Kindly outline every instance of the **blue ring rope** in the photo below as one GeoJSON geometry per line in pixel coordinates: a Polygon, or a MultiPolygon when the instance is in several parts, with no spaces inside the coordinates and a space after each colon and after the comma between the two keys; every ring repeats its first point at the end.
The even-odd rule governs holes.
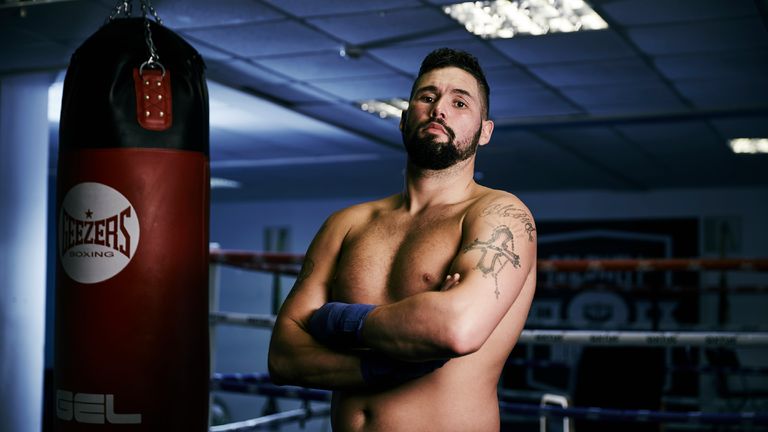
{"type": "MultiPolygon", "coordinates": [[[[538,416],[567,417],[579,419],[628,422],[700,423],[713,424],[734,424],[745,423],[759,425],[768,425],[768,413],[764,412],[681,412],[619,409],[592,407],[570,407],[566,408],[500,401],[499,407],[504,413],[538,416]]],[[[280,397],[321,402],[331,402],[331,391],[291,386],[278,386],[270,382],[268,374],[259,373],[257,374],[215,374],[211,382],[212,390],[280,397]]]]}

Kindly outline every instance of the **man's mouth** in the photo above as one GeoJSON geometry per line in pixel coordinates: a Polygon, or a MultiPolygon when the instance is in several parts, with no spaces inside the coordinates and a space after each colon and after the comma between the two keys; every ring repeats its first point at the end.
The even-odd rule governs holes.
{"type": "Polygon", "coordinates": [[[430,122],[421,128],[426,132],[432,133],[436,133],[438,132],[448,136],[450,136],[450,134],[445,126],[437,122],[430,122]]]}

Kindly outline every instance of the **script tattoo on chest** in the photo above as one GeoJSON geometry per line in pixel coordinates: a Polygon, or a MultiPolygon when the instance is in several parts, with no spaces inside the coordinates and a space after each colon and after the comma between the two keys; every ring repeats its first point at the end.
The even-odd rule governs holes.
{"type": "Polygon", "coordinates": [[[482,211],[481,215],[485,217],[491,215],[495,215],[503,217],[511,217],[518,220],[523,224],[528,235],[529,241],[534,241],[534,236],[533,234],[536,230],[531,217],[529,213],[519,208],[512,204],[507,205],[497,204],[491,204],[482,211]]]}
{"type": "Polygon", "coordinates": [[[502,270],[507,264],[511,264],[514,268],[520,268],[520,256],[514,252],[514,239],[511,230],[506,225],[496,226],[489,240],[482,241],[477,239],[463,249],[463,253],[468,253],[472,251],[480,251],[481,255],[475,267],[482,272],[484,277],[490,274],[494,278],[495,286],[495,295],[498,300],[500,293],[498,282],[498,276],[502,270]]]}

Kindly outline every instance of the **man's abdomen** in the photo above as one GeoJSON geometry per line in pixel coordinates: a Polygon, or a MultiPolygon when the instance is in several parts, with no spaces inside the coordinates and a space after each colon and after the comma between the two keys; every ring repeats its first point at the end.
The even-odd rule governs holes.
{"type": "Polygon", "coordinates": [[[499,430],[499,414],[496,390],[498,374],[488,370],[482,371],[469,369],[472,365],[471,359],[454,359],[436,372],[390,390],[358,392],[336,392],[334,396],[332,420],[334,432],[385,432],[429,431],[452,432],[491,432],[499,430]]]}

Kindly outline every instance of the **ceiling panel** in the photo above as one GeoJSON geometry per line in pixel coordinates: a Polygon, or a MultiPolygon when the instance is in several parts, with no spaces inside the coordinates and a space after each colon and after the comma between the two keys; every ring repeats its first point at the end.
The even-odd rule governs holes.
{"type": "Polygon", "coordinates": [[[186,0],[182,1],[170,0],[153,0],[152,4],[158,12],[165,25],[175,30],[204,27],[240,24],[251,22],[258,22],[284,19],[285,15],[279,12],[275,8],[250,0],[218,0],[214,2],[209,0],[186,0]]]}
{"type": "Polygon", "coordinates": [[[42,6],[31,6],[26,8],[23,14],[17,9],[12,8],[6,9],[0,9],[0,28],[11,27],[35,33],[39,36],[52,41],[59,41],[84,40],[98,29],[108,18],[110,14],[110,8],[96,2],[90,1],[50,3],[42,6]]]}
{"type": "Polygon", "coordinates": [[[538,37],[530,36],[522,36],[510,39],[500,39],[490,40],[490,43],[513,60],[526,65],[573,62],[595,61],[633,57],[635,52],[625,41],[612,30],[599,30],[579,33],[556,33],[538,37]]]}
{"type": "Polygon", "coordinates": [[[498,91],[508,89],[512,89],[524,87],[539,87],[543,84],[526,69],[515,66],[507,66],[505,67],[487,68],[484,70],[487,80],[492,91],[492,97],[498,91]]]}
{"type": "Polygon", "coordinates": [[[235,177],[241,180],[244,185],[239,189],[221,189],[212,191],[212,199],[218,201],[262,200],[267,199],[313,199],[351,197],[380,198],[397,192],[402,188],[404,157],[383,159],[342,162],[324,162],[314,163],[310,161],[290,166],[294,169],[286,169],[286,165],[263,166],[256,169],[223,169],[219,171],[226,177],[235,177]]]}
{"type": "Polygon", "coordinates": [[[478,39],[477,36],[467,32],[462,26],[452,24],[448,26],[426,32],[411,34],[406,38],[399,40],[395,43],[385,44],[379,44],[376,46],[399,45],[406,45],[410,44],[419,45],[430,45],[436,47],[452,45],[454,43],[459,43],[478,39]]]}
{"type": "Polygon", "coordinates": [[[268,58],[257,60],[259,64],[297,80],[309,80],[332,79],[362,77],[381,73],[383,69],[381,64],[366,56],[353,59],[340,56],[338,52],[322,52],[310,54],[285,57],[268,58]]]}
{"type": "Polygon", "coordinates": [[[179,35],[187,41],[203,58],[207,65],[214,61],[230,61],[238,57],[234,54],[223,50],[219,45],[215,45],[209,42],[199,39],[188,33],[183,32],[179,32],[179,35]]]}
{"type": "Polygon", "coordinates": [[[365,78],[353,78],[341,80],[311,80],[312,85],[350,101],[359,101],[369,99],[387,99],[397,97],[407,99],[410,92],[412,80],[400,75],[388,74],[390,75],[373,76],[365,78]]]}
{"type": "Polygon", "coordinates": [[[305,150],[304,156],[344,153],[353,145],[360,149],[378,149],[379,146],[358,135],[295,111],[259,98],[243,94],[224,86],[209,82],[210,106],[210,122],[212,128],[220,128],[252,139],[229,143],[228,146],[252,150],[256,155],[264,152],[282,157],[285,151],[292,155],[297,148],[305,150]]]}
{"type": "Polygon", "coordinates": [[[327,16],[333,16],[375,11],[395,10],[403,8],[408,8],[419,6],[420,2],[416,0],[358,0],[354,1],[344,0],[323,0],[322,2],[301,0],[266,0],[266,2],[274,7],[298,17],[327,16]]]}
{"type": "Polygon", "coordinates": [[[663,184],[673,184],[679,187],[715,187],[727,184],[721,174],[728,169],[726,162],[729,156],[724,143],[711,133],[711,129],[705,122],[677,122],[679,123],[630,126],[620,128],[623,132],[632,137],[633,142],[659,161],[654,168],[668,166],[663,183],[655,185],[658,189],[663,184]]]}
{"type": "Polygon", "coordinates": [[[768,111],[760,115],[756,115],[739,118],[725,118],[713,119],[711,122],[716,129],[726,138],[751,137],[768,137],[768,111]]]}
{"type": "Polygon", "coordinates": [[[296,109],[301,106],[308,104],[321,104],[338,100],[336,96],[303,82],[293,82],[282,85],[268,85],[255,89],[258,93],[285,103],[296,109]]]}
{"type": "Polygon", "coordinates": [[[337,104],[321,104],[301,106],[303,112],[315,118],[324,120],[330,123],[344,126],[349,130],[356,131],[362,136],[368,136],[375,137],[382,146],[380,150],[384,152],[393,149],[398,152],[402,152],[402,141],[399,129],[399,119],[382,119],[350,104],[337,104]]]}
{"type": "Polygon", "coordinates": [[[245,57],[271,56],[291,54],[316,52],[320,50],[338,51],[340,43],[322,33],[294,21],[285,20],[273,22],[219,27],[203,29],[187,30],[186,33],[201,40],[205,40],[216,46],[222,47],[227,51],[245,57]],[[309,45],[307,41],[312,41],[309,45]]]}
{"type": "Polygon", "coordinates": [[[234,87],[238,86],[258,88],[266,85],[285,84],[289,79],[285,76],[255,65],[253,62],[245,60],[232,60],[230,61],[207,61],[207,71],[209,76],[213,77],[218,81],[225,83],[234,87]]]}
{"type": "Polygon", "coordinates": [[[612,126],[627,136],[631,136],[634,141],[638,143],[656,143],[663,146],[674,146],[684,142],[692,141],[696,142],[707,141],[712,141],[712,136],[711,131],[706,121],[700,120],[695,121],[684,121],[654,122],[631,124],[621,124],[612,126]]]}
{"type": "Polygon", "coordinates": [[[603,85],[562,88],[563,94],[579,105],[589,110],[601,107],[627,107],[635,110],[640,109],[652,112],[672,112],[685,107],[679,98],[667,85],[658,80],[654,81],[644,81],[636,82],[632,86],[618,85],[603,85]]]}
{"type": "Polygon", "coordinates": [[[764,107],[768,106],[768,80],[757,81],[753,80],[687,80],[674,83],[681,93],[698,108],[717,109],[753,107],[755,106],[764,107]]]}
{"type": "Polygon", "coordinates": [[[658,73],[650,67],[642,60],[638,58],[628,58],[624,59],[558,64],[531,66],[530,71],[546,82],[554,86],[614,85],[619,84],[627,84],[639,82],[657,81],[658,73]]]}
{"type": "Polygon", "coordinates": [[[562,190],[588,188],[626,188],[626,184],[602,170],[596,168],[591,162],[548,140],[517,131],[494,131],[491,144],[479,151],[478,158],[478,167],[484,174],[484,180],[500,184],[512,190],[518,190],[520,183],[528,180],[544,189],[555,188],[562,190]]]}
{"type": "Polygon", "coordinates": [[[701,20],[719,20],[736,17],[753,16],[757,13],[753,0],[676,0],[672,1],[666,0],[618,0],[614,1],[604,1],[599,10],[606,13],[612,20],[627,26],[633,26],[701,20]]]}
{"type": "Polygon", "coordinates": [[[663,177],[663,172],[648,168],[657,166],[659,161],[641,147],[626,139],[612,128],[600,127],[591,127],[560,129],[546,132],[545,136],[554,142],[587,160],[591,160],[595,165],[619,181],[624,182],[628,188],[639,189],[646,189],[660,181],[663,177]]]}
{"type": "Polygon", "coordinates": [[[652,55],[662,55],[669,54],[711,52],[731,50],[760,49],[768,47],[768,36],[763,21],[758,17],[748,17],[750,18],[728,19],[649,27],[633,28],[628,29],[628,37],[646,53],[652,55]]]}
{"type": "Polygon", "coordinates": [[[329,33],[333,34],[350,43],[363,45],[389,39],[398,38],[408,39],[415,34],[428,34],[433,31],[445,28],[454,28],[459,25],[446,15],[433,8],[420,7],[361,14],[332,17],[308,19],[308,22],[329,33]]]}
{"type": "MultiPolygon", "coordinates": [[[[435,49],[444,46],[443,44],[431,44],[429,45],[395,45],[387,48],[371,49],[372,54],[402,71],[414,76],[419,69],[421,62],[425,56],[435,49]]],[[[495,68],[509,66],[513,65],[510,60],[501,55],[493,48],[479,40],[475,39],[471,39],[466,41],[459,41],[447,44],[452,48],[471,52],[477,57],[479,62],[486,68],[495,68]]]]}
{"type": "Polygon", "coordinates": [[[658,69],[667,77],[673,80],[700,79],[720,79],[737,80],[746,79],[762,81],[768,74],[768,50],[761,49],[748,51],[727,51],[710,54],[673,55],[656,58],[654,62],[658,69]]]}
{"type": "Polygon", "coordinates": [[[575,106],[553,91],[542,86],[532,87],[501,89],[497,91],[492,91],[490,112],[492,117],[496,118],[515,117],[534,117],[571,114],[582,112],[580,108],[575,106]]]}
{"type": "MultiPolygon", "coordinates": [[[[677,167],[685,160],[689,167],[698,164],[712,168],[712,164],[716,164],[719,160],[728,155],[727,145],[719,135],[714,133],[712,128],[706,121],[682,121],[665,124],[651,124],[632,126],[621,126],[616,128],[631,138],[634,143],[643,148],[646,152],[670,163],[670,166],[677,167]]],[[[702,177],[708,173],[701,172],[702,177]]]]}

